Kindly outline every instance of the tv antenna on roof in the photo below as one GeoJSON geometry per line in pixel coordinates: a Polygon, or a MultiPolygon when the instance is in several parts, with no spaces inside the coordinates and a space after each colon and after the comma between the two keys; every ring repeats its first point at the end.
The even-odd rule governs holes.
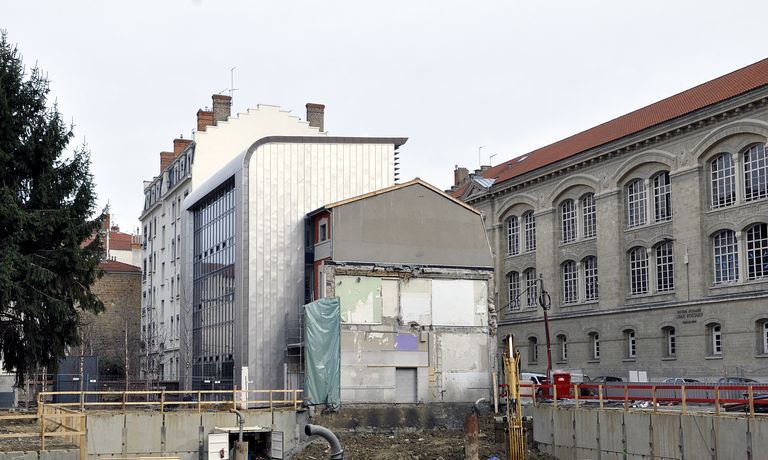
{"type": "Polygon", "coordinates": [[[230,68],[230,87],[227,91],[227,89],[221,91],[220,94],[226,91],[230,92],[229,93],[229,95],[232,99],[234,91],[240,90],[238,88],[234,88],[234,70],[236,69],[236,65],[235,67],[230,68]]]}

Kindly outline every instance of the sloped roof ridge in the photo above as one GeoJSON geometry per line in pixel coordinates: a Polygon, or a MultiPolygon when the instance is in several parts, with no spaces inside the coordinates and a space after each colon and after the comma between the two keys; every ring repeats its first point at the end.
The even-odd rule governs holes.
{"type": "MultiPolygon", "coordinates": [[[[509,180],[515,177],[599,146],[638,132],[758,88],[768,84],[768,58],[766,58],[653,103],[630,112],[514,158],[482,172],[480,176],[496,179],[496,184],[509,180]]],[[[459,197],[467,187],[463,186],[451,194],[459,197]]]]}

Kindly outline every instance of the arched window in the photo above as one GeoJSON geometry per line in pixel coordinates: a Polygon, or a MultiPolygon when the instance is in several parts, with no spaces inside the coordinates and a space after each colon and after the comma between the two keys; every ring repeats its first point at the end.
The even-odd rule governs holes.
{"type": "Polygon", "coordinates": [[[593,193],[585,194],[581,199],[581,204],[583,227],[583,238],[591,238],[596,236],[596,211],[595,198],[593,193]]]}
{"type": "Polygon", "coordinates": [[[731,153],[723,153],[710,161],[711,179],[711,192],[712,208],[718,208],[728,206],[734,204],[736,200],[735,167],[731,153]]]}
{"type": "Polygon", "coordinates": [[[561,268],[563,292],[563,304],[577,303],[578,299],[578,276],[575,262],[571,260],[562,264],[561,268]]]}
{"type": "Polygon", "coordinates": [[[744,153],[744,157],[745,201],[751,201],[768,197],[768,163],[766,159],[765,144],[755,144],[748,148],[744,153]]]}
{"type": "Polygon", "coordinates": [[[656,270],[656,276],[657,292],[666,292],[674,290],[674,267],[673,242],[666,242],[659,245],[655,248],[656,270]]]}
{"type": "Polygon", "coordinates": [[[521,305],[520,292],[520,277],[518,272],[514,271],[509,273],[508,278],[508,299],[509,307],[510,311],[514,311],[519,310],[521,305]]]}
{"type": "Polygon", "coordinates": [[[768,276],[768,225],[762,223],[751,226],[746,232],[747,258],[747,271],[748,279],[752,280],[764,278],[768,276]]]}
{"type": "Polygon", "coordinates": [[[535,269],[532,268],[525,271],[524,274],[526,293],[526,303],[529,308],[536,308],[538,299],[538,289],[535,269]]]}
{"type": "Polygon", "coordinates": [[[568,358],[567,338],[565,334],[560,334],[556,336],[557,344],[557,357],[559,362],[566,362],[568,358]]]}
{"type": "Polygon", "coordinates": [[[592,360],[600,360],[600,340],[598,332],[593,332],[589,334],[590,354],[592,360]]]}
{"type": "Polygon", "coordinates": [[[516,216],[512,216],[507,219],[507,251],[508,255],[517,255],[519,252],[519,231],[520,233],[518,217],[516,216]]]}
{"type": "Polygon", "coordinates": [[[627,223],[628,229],[646,224],[646,197],[645,184],[642,179],[638,179],[631,182],[627,185],[627,223]]]}
{"type": "Polygon", "coordinates": [[[711,323],[707,325],[707,335],[708,341],[707,346],[708,354],[711,356],[721,356],[723,352],[722,339],[721,325],[718,323],[711,323]]]}
{"type": "Polygon", "coordinates": [[[537,363],[538,359],[538,343],[536,337],[530,337],[528,340],[528,360],[529,364],[533,364],[537,363]]]}
{"type": "Polygon", "coordinates": [[[528,252],[535,251],[536,247],[536,230],[535,217],[532,210],[523,214],[524,233],[525,241],[525,251],[528,252]]]}
{"type": "Polygon", "coordinates": [[[674,327],[669,326],[662,329],[665,344],[664,349],[664,357],[671,358],[676,356],[676,331],[674,327]]]}
{"type": "Polygon", "coordinates": [[[716,284],[736,282],[739,276],[738,267],[738,250],[735,232],[730,230],[724,230],[714,235],[713,240],[714,276],[714,281],[716,284]]]}
{"type": "Polygon", "coordinates": [[[598,299],[599,294],[598,289],[598,274],[597,257],[591,256],[584,259],[582,263],[584,270],[584,281],[585,300],[589,301],[598,299]]]}
{"type": "Polygon", "coordinates": [[[576,238],[577,227],[576,210],[573,200],[566,200],[561,205],[561,231],[562,243],[574,242],[576,238]]]}
{"type": "Polygon", "coordinates": [[[648,293],[648,260],[646,248],[642,247],[635,247],[629,253],[629,270],[630,292],[632,295],[636,295],[648,293]]]}
{"type": "Polygon", "coordinates": [[[671,185],[669,173],[665,171],[660,173],[653,177],[652,182],[653,186],[654,206],[654,220],[657,222],[661,222],[670,220],[672,216],[671,193],[671,185]]]}
{"type": "Polygon", "coordinates": [[[631,358],[636,358],[637,347],[636,346],[636,335],[634,329],[628,329],[624,331],[626,358],[633,359],[631,358]]]}

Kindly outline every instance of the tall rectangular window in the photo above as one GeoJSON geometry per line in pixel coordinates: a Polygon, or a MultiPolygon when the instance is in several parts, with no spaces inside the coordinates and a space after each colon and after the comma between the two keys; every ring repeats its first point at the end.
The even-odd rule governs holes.
{"type": "Polygon", "coordinates": [[[594,194],[590,193],[581,198],[583,222],[583,238],[591,238],[596,236],[596,207],[594,194]]]}
{"type": "Polygon", "coordinates": [[[646,248],[642,247],[638,247],[631,250],[629,254],[630,291],[632,295],[644,294],[648,292],[648,261],[646,248]]]}
{"type": "Polygon", "coordinates": [[[657,292],[665,292],[674,290],[674,269],[673,242],[668,242],[658,245],[655,250],[656,254],[656,272],[657,292]]]}
{"type": "Polygon", "coordinates": [[[721,328],[720,324],[710,324],[709,327],[709,332],[711,340],[711,354],[717,356],[722,355],[722,337],[721,328]]]}
{"type": "Polygon", "coordinates": [[[765,144],[755,144],[744,152],[744,157],[745,201],[751,201],[768,197],[768,163],[766,157],[765,144]]]}
{"type": "Polygon", "coordinates": [[[736,282],[739,276],[738,267],[738,247],[735,232],[728,230],[724,230],[714,235],[713,240],[714,276],[714,281],[716,284],[736,282]]]}
{"type": "Polygon", "coordinates": [[[519,237],[520,231],[518,217],[516,216],[511,216],[507,221],[507,250],[508,255],[517,255],[519,252],[519,237]]]}
{"type": "Polygon", "coordinates": [[[750,280],[765,278],[768,274],[768,224],[755,224],[746,231],[747,259],[747,275],[750,280]]]}
{"type": "Polygon", "coordinates": [[[590,338],[591,358],[594,360],[600,360],[600,341],[598,333],[591,333],[590,338]]]}
{"type": "Polygon", "coordinates": [[[736,198],[735,169],[731,153],[723,153],[710,162],[711,178],[711,192],[712,208],[718,208],[735,204],[736,198]]]}
{"type": "Polygon", "coordinates": [[[637,179],[627,185],[627,226],[631,228],[646,224],[646,197],[645,184],[642,179],[637,179]]]}
{"type": "Polygon", "coordinates": [[[519,310],[521,305],[520,292],[520,277],[518,272],[511,272],[508,276],[508,299],[509,309],[512,311],[519,310]]]}
{"type": "Polygon", "coordinates": [[[536,233],[535,216],[531,210],[523,215],[524,228],[525,244],[525,251],[528,252],[535,251],[536,247],[536,233]]]}
{"type": "Polygon", "coordinates": [[[676,332],[674,327],[667,327],[663,329],[665,340],[665,357],[676,357],[676,332]]]}
{"type": "Polygon", "coordinates": [[[567,261],[561,265],[563,292],[563,304],[576,303],[578,300],[578,276],[575,261],[567,261]]]}
{"type": "Polygon", "coordinates": [[[535,269],[529,269],[524,272],[525,283],[526,287],[526,294],[527,306],[530,308],[536,308],[538,299],[538,288],[536,276],[535,269]]]}
{"type": "Polygon", "coordinates": [[[671,192],[671,186],[670,177],[668,172],[662,172],[653,177],[654,209],[655,222],[661,222],[670,220],[672,215],[671,192]]]}
{"type": "Polygon", "coordinates": [[[627,358],[635,358],[637,349],[636,348],[636,338],[634,330],[626,330],[625,335],[627,350],[627,358]]]}
{"type": "Polygon", "coordinates": [[[576,222],[576,209],[573,200],[566,200],[561,205],[561,231],[562,243],[568,243],[576,240],[576,231],[577,227],[576,222]]]}
{"type": "Polygon", "coordinates": [[[599,295],[598,286],[598,274],[597,257],[591,256],[583,260],[584,276],[585,300],[589,301],[598,299],[599,295]]]}

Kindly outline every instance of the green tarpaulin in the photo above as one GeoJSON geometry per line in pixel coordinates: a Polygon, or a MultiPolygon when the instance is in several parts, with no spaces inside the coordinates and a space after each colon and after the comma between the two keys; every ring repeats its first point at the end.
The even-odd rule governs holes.
{"type": "Polygon", "coordinates": [[[325,298],[305,305],[304,312],[305,368],[305,400],[311,405],[325,404],[333,410],[340,408],[340,298],[325,298]]]}

